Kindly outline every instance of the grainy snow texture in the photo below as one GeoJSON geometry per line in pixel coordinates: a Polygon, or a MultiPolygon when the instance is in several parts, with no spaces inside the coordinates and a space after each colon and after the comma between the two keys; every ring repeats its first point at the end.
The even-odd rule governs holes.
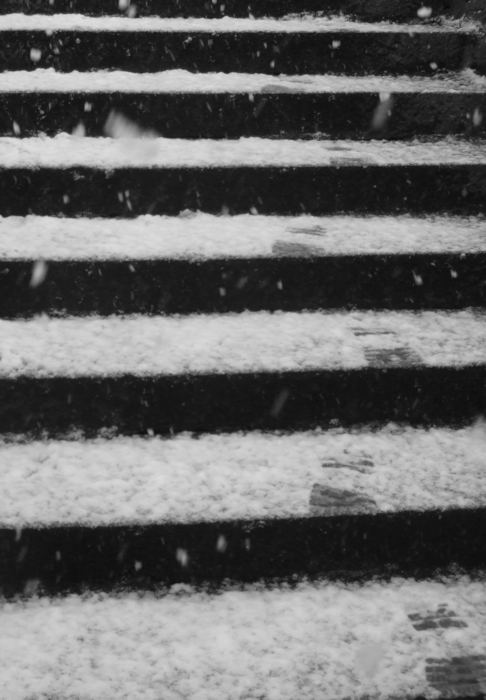
{"type": "MultiPolygon", "coordinates": [[[[486,422],[477,422],[472,428],[458,430],[438,429],[427,431],[390,425],[379,432],[331,430],[278,435],[255,432],[226,435],[204,435],[197,438],[184,434],[168,439],[143,437],[68,441],[0,442],[0,527],[45,526],[79,524],[94,526],[119,524],[180,523],[245,519],[304,517],[312,514],[310,495],[314,484],[363,494],[373,499],[375,512],[486,507],[486,422]]],[[[344,507],[327,513],[331,515],[350,511],[344,507]]],[[[361,512],[359,505],[352,512],[361,512]]]]}
{"type": "Polygon", "coordinates": [[[187,19],[150,17],[146,18],[106,17],[91,17],[77,14],[39,15],[12,14],[0,16],[0,31],[16,30],[33,31],[81,31],[129,32],[205,32],[210,33],[233,32],[273,32],[280,33],[295,32],[318,33],[346,32],[369,33],[403,33],[412,35],[418,33],[433,33],[462,32],[473,33],[479,30],[474,23],[457,22],[448,22],[444,27],[435,25],[418,23],[407,25],[388,23],[370,23],[353,21],[343,16],[336,16],[331,18],[305,15],[299,17],[258,19],[225,17],[220,19],[192,18],[187,19]]]}
{"type": "Polygon", "coordinates": [[[111,598],[96,595],[4,604],[0,614],[0,642],[2,650],[2,694],[9,700],[60,698],[70,700],[179,700],[186,697],[201,700],[236,700],[264,698],[271,700],[313,700],[318,697],[359,699],[366,695],[381,700],[392,697],[438,697],[426,681],[426,668],[431,659],[485,654],[486,586],[464,578],[440,583],[393,580],[388,584],[370,583],[361,587],[328,585],[322,582],[299,585],[296,590],[249,587],[245,590],[227,590],[216,596],[177,585],[165,596],[127,594],[111,598]],[[440,603],[465,623],[465,627],[417,631],[408,615],[436,612],[440,603]]]}
{"type": "MultiPolygon", "coordinates": [[[[211,594],[180,585],[156,594],[87,595],[0,602],[0,700],[342,700],[438,697],[426,676],[431,661],[486,654],[486,584],[464,578],[438,582],[402,581],[348,585],[300,582],[295,588],[254,586],[211,594]],[[419,631],[409,615],[435,615],[440,604],[463,624],[419,631]]],[[[481,418],[470,428],[421,430],[391,425],[378,431],[338,429],[280,434],[259,432],[175,437],[125,437],[29,441],[23,436],[0,436],[0,527],[15,528],[77,525],[98,526],[209,522],[315,516],[311,495],[315,485],[349,492],[370,500],[351,512],[389,512],[486,507],[486,422],[481,418]]],[[[248,313],[207,316],[47,318],[0,322],[0,378],[180,374],[316,370],[400,366],[463,366],[486,362],[486,315],[469,309],[457,312],[248,313]]],[[[31,216],[0,218],[0,275],[11,260],[31,260],[36,285],[49,278],[49,260],[123,259],[131,265],[142,259],[170,258],[189,259],[286,256],[295,244],[317,256],[413,253],[474,253],[486,251],[486,220],[479,218],[214,216],[186,211],[178,217],[141,217],[132,220],[70,219],[31,216]]],[[[0,138],[0,168],[169,168],[441,165],[486,165],[486,140],[426,139],[407,142],[302,141],[249,138],[232,141],[166,139],[147,133],[132,139],[120,128],[121,138],[83,138],[63,133],[53,138],[0,138]]],[[[62,74],[51,69],[0,73],[0,93],[250,93],[373,93],[485,93],[486,79],[469,70],[430,77],[281,76],[214,73],[199,75],[179,70],[145,75],[111,71],[62,74]]],[[[325,49],[339,33],[381,35],[384,44],[402,34],[478,33],[472,23],[398,25],[306,16],[283,19],[178,19],[11,14],[0,17],[0,33],[15,30],[29,34],[36,59],[35,33],[73,32],[82,44],[87,32],[110,32],[121,43],[138,32],[192,34],[259,32],[320,34],[325,49]]],[[[344,507],[325,514],[351,511],[344,507]]]]}
{"type": "Polygon", "coordinates": [[[0,217],[0,260],[99,260],[108,259],[133,261],[163,258],[172,259],[217,259],[255,257],[283,257],[295,253],[289,244],[310,247],[313,256],[419,253],[477,253],[486,251],[486,219],[474,217],[362,217],[344,216],[316,217],[305,215],[294,217],[262,216],[257,215],[219,216],[187,211],[178,217],[148,215],[126,220],[43,217],[0,217]]]}
{"type": "Polygon", "coordinates": [[[320,141],[278,140],[255,138],[241,138],[237,140],[217,140],[203,139],[195,140],[156,138],[83,138],[62,133],[52,138],[37,137],[22,139],[11,137],[0,138],[0,163],[2,168],[39,168],[43,167],[64,168],[83,166],[104,169],[124,167],[149,167],[158,168],[181,167],[229,167],[248,166],[265,167],[360,166],[435,165],[486,164],[486,140],[466,141],[455,138],[413,140],[409,142],[377,141],[324,140],[320,141]]]}
{"type": "Polygon", "coordinates": [[[102,376],[128,373],[138,375],[288,371],[328,369],[346,369],[383,365],[378,356],[382,353],[395,355],[397,365],[458,366],[486,363],[486,315],[467,310],[458,312],[405,312],[253,313],[159,317],[123,316],[52,319],[42,315],[31,320],[0,321],[0,377],[12,378],[27,375],[39,377],[62,376],[102,376]]]}
{"type": "Polygon", "coordinates": [[[387,92],[400,93],[483,93],[486,89],[486,76],[480,76],[470,69],[454,73],[442,73],[432,77],[410,76],[365,76],[319,75],[288,75],[272,76],[260,74],[230,73],[193,73],[183,70],[170,70],[158,73],[137,74],[123,71],[104,71],[60,73],[53,68],[30,71],[17,71],[0,73],[0,92],[60,92],[71,93],[78,92],[167,93],[277,93],[281,92],[300,93],[379,93],[387,92]]]}

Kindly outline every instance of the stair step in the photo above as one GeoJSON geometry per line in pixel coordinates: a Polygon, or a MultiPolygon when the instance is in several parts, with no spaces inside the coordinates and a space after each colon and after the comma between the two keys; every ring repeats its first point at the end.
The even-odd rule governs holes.
{"type": "Polygon", "coordinates": [[[88,697],[146,698],[209,697],[279,697],[290,700],[298,695],[360,699],[366,697],[424,698],[471,697],[485,692],[484,608],[485,584],[474,580],[449,578],[439,582],[412,582],[393,579],[388,583],[373,582],[362,589],[355,585],[333,585],[322,582],[306,583],[281,589],[247,586],[238,591],[230,588],[218,594],[178,585],[160,595],[120,594],[112,598],[95,595],[11,603],[2,610],[1,619],[6,650],[5,691],[11,697],[29,697],[45,686],[62,698],[81,691],[88,697]],[[29,671],[25,667],[25,658],[30,658],[29,671]]]}
{"type": "Polygon", "coordinates": [[[0,380],[3,403],[0,414],[0,431],[7,433],[27,433],[34,436],[61,436],[79,430],[88,436],[97,435],[100,430],[113,428],[127,435],[141,435],[151,432],[166,434],[184,431],[301,430],[339,425],[350,426],[367,423],[381,425],[390,421],[407,422],[415,426],[451,425],[461,426],[486,412],[484,389],[486,370],[483,364],[457,367],[367,367],[351,370],[277,371],[253,373],[139,376],[129,375],[104,377],[94,376],[40,378],[28,375],[0,380]]]}
{"type": "MultiPolygon", "coordinates": [[[[2,447],[3,456],[18,460],[11,466],[25,477],[20,488],[24,502],[11,502],[0,530],[0,592],[8,596],[23,593],[30,580],[37,581],[45,595],[91,590],[113,591],[122,586],[143,590],[179,582],[210,582],[219,586],[223,581],[294,580],[303,576],[358,580],[396,575],[421,579],[450,572],[484,570],[486,555],[482,533],[486,524],[484,500],[471,494],[475,485],[484,494],[484,437],[476,447],[469,445],[469,464],[462,468],[444,457],[443,451],[421,441],[426,472],[411,473],[410,464],[400,464],[407,474],[396,483],[380,469],[365,492],[351,478],[330,478],[328,463],[307,471],[321,472],[320,482],[311,486],[312,478],[297,470],[310,440],[301,434],[273,444],[272,458],[264,448],[251,462],[252,447],[237,452],[225,435],[193,441],[192,452],[199,448],[197,465],[185,466],[184,473],[196,486],[200,498],[191,511],[191,499],[198,498],[188,481],[180,494],[170,489],[183,483],[176,447],[172,446],[171,466],[179,471],[164,474],[163,453],[147,440],[142,441],[145,460],[160,460],[155,469],[135,462],[137,453],[126,438],[106,444],[85,445],[84,457],[96,460],[88,469],[74,449],[63,443],[38,443],[35,463],[24,458],[30,446],[2,447]],[[231,474],[204,445],[211,440],[227,441],[228,453],[238,459],[231,474]],[[287,446],[295,461],[284,468],[281,449],[287,446]],[[117,458],[123,445],[129,465],[124,469],[117,458]],[[429,486],[424,498],[413,498],[413,490],[429,486]],[[279,497],[293,499],[287,506],[272,505],[279,497]],[[275,466],[262,468],[271,458],[279,462],[278,475],[275,466]],[[432,473],[429,459],[443,459],[432,473]],[[393,485],[392,493],[383,492],[384,480],[393,485]],[[461,488],[460,480],[471,477],[471,482],[461,488]],[[395,491],[400,487],[408,493],[408,499],[395,491]],[[62,460],[70,451],[72,459],[68,465],[62,460]],[[322,505],[331,500],[341,506],[322,505]],[[234,472],[242,467],[244,474],[234,472]]],[[[6,474],[1,478],[6,502],[17,483],[6,474]]],[[[248,445],[256,436],[247,435],[248,445]]]]}
{"type": "Polygon", "coordinates": [[[0,432],[58,435],[79,427],[89,436],[113,426],[126,435],[188,431],[293,430],[371,422],[407,421],[413,425],[462,424],[485,412],[485,324],[481,313],[461,312],[302,313],[246,314],[220,316],[75,318],[25,321],[2,321],[0,432]]]}
{"type": "Polygon", "coordinates": [[[428,254],[347,256],[314,258],[315,248],[306,244],[276,243],[276,258],[239,258],[227,260],[145,260],[132,263],[117,261],[83,262],[79,261],[59,262],[47,260],[32,262],[6,261],[0,268],[0,319],[28,318],[38,314],[82,316],[86,315],[232,313],[247,311],[288,311],[336,309],[388,309],[392,310],[461,309],[484,305],[486,298],[484,279],[486,254],[428,254]],[[36,287],[37,280],[45,274],[45,281],[36,287]]]}
{"type": "Polygon", "coordinates": [[[83,591],[152,590],[177,583],[211,584],[219,588],[224,582],[291,581],[305,577],[324,577],[329,580],[359,581],[396,576],[418,580],[437,578],[454,573],[484,576],[485,562],[484,540],[481,535],[486,525],[486,508],[456,509],[441,511],[424,511],[293,518],[227,521],[207,523],[91,526],[77,525],[44,527],[4,528],[0,529],[1,595],[7,597],[25,594],[31,581],[36,581],[41,595],[64,595],[83,591]]]}
{"type": "Polygon", "coordinates": [[[0,219],[0,279],[0,318],[30,317],[35,314],[104,315],[117,314],[218,313],[271,310],[299,311],[344,308],[381,309],[465,308],[484,304],[486,289],[483,281],[486,253],[483,219],[388,217],[271,217],[251,216],[221,217],[187,212],[180,217],[141,217],[135,220],[69,219],[34,217],[0,219]]]}
{"type": "Polygon", "coordinates": [[[179,217],[147,216],[121,220],[27,216],[0,218],[0,260],[4,266],[19,261],[49,260],[54,262],[83,261],[87,263],[119,262],[130,263],[159,260],[188,260],[201,263],[207,260],[250,259],[256,264],[257,259],[307,258],[357,256],[364,266],[368,256],[410,256],[429,255],[457,257],[462,260],[486,252],[483,217],[432,217],[388,216],[379,217],[331,216],[316,217],[303,215],[295,217],[261,216],[257,215],[215,216],[186,210],[179,217]]]}
{"type": "Polygon", "coordinates": [[[348,514],[331,517],[324,516],[194,523],[169,523],[98,526],[72,524],[68,526],[0,528],[0,593],[7,598],[28,592],[29,582],[37,582],[40,595],[63,595],[85,591],[150,590],[177,583],[210,584],[218,588],[226,582],[293,581],[307,577],[324,577],[328,580],[364,582],[371,579],[397,576],[419,580],[438,578],[452,574],[484,576],[486,561],[483,533],[486,526],[486,511],[485,507],[391,513],[348,514]]]}
{"type": "MultiPolygon", "coordinates": [[[[100,71],[63,73],[57,72],[52,68],[44,69],[38,68],[31,71],[9,71],[0,73],[0,92],[6,94],[45,95],[66,94],[73,98],[79,93],[93,95],[93,100],[97,94],[136,95],[140,100],[147,95],[203,94],[208,95],[239,95],[306,94],[372,94],[378,98],[380,93],[437,95],[472,94],[479,100],[486,89],[486,77],[478,74],[470,68],[455,72],[440,72],[433,76],[385,75],[369,75],[361,76],[328,74],[320,75],[285,75],[271,76],[255,73],[224,73],[220,72],[198,73],[175,69],[156,73],[135,74],[127,71],[100,71]]],[[[83,111],[85,119],[95,110],[92,106],[83,111]]],[[[139,114],[139,120],[145,115],[139,114]]]]}
{"type": "Polygon", "coordinates": [[[225,17],[217,19],[192,16],[186,19],[151,16],[134,20],[125,16],[98,17],[71,13],[65,14],[55,14],[51,16],[17,13],[0,16],[0,31],[63,31],[96,32],[104,31],[109,33],[124,32],[135,34],[142,32],[157,33],[161,31],[172,32],[199,32],[212,33],[247,32],[256,33],[276,31],[283,34],[299,32],[314,34],[324,34],[334,31],[343,31],[358,34],[376,33],[383,34],[396,33],[413,34],[456,34],[476,36],[480,33],[479,23],[460,20],[449,20],[442,23],[423,22],[418,17],[413,25],[387,21],[379,22],[359,22],[339,14],[324,16],[320,13],[311,13],[289,14],[282,18],[265,17],[257,19],[247,17],[239,18],[225,17]]]}
{"type": "MultiPolygon", "coordinates": [[[[54,4],[52,0],[3,0],[0,10],[0,15],[20,12],[53,15],[60,13],[77,13],[95,16],[111,16],[152,17],[156,16],[167,17],[263,17],[273,16],[282,17],[288,15],[290,9],[295,13],[312,12],[338,14],[343,13],[376,20],[417,20],[419,10],[421,6],[418,0],[388,0],[371,4],[363,0],[292,0],[292,5],[281,0],[260,0],[256,2],[245,0],[225,0],[225,2],[196,2],[189,0],[138,0],[136,4],[127,0],[116,3],[109,0],[55,0],[54,4]]],[[[432,0],[428,4],[434,18],[443,13],[452,14],[451,3],[446,0],[432,0]]]]}
{"type": "Polygon", "coordinates": [[[349,432],[335,430],[282,434],[254,432],[194,437],[186,434],[167,439],[132,437],[70,441],[0,442],[0,458],[3,465],[0,496],[0,526],[4,528],[129,525],[146,527],[156,523],[194,523],[316,517],[332,518],[373,513],[396,514],[407,512],[409,518],[419,518],[421,512],[461,509],[486,509],[486,423],[479,422],[471,428],[458,430],[444,429],[423,430],[393,426],[377,431],[360,430],[349,432]]]}
{"type": "Polygon", "coordinates": [[[485,691],[484,616],[485,583],[465,579],[418,583],[394,579],[386,584],[375,582],[361,589],[354,585],[340,586],[317,582],[279,589],[248,586],[241,590],[228,589],[217,595],[185,586],[175,586],[163,595],[120,594],[113,598],[95,595],[51,600],[34,600],[6,605],[1,614],[6,662],[4,686],[7,697],[29,697],[45,686],[63,698],[80,691],[87,697],[149,698],[206,697],[279,697],[290,700],[298,695],[359,698],[368,697],[471,697],[485,691]],[[28,673],[25,668],[25,658],[30,660],[28,673]],[[421,619],[429,627],[420,628],[421,619]]]}
{"type": "Polygon", "coordinates": [[[355,579],[395,575],[425,578],[451,570],[485,568],[486,556],[482,535],[486,522],[484,479],[485,422],[478,422],[472,429],[423,431],[390,426],[379,432],[335,430],[323,433],[208,435],[195,439],[188,435],[166,440],[117,438],[70,442],[0,443],[0,455],[7,468],[2,471],[2,518],[0,530],[1,593],[9,596],[23,592],[32,580],[48,595],[91,589],[113,590],[121,585],[144,589],[181,582],[211,581],[216,585],[227,579],[244,581],[324,575],[328,578],[355,579]]]}
{"type": "Polygon", "coordinates": [[[479,214],[485,211],[486,175],[486,150],[484,141],[470,142],[454,139],[405,142],[294,141],[251,138],[234,141],[159,139],[117,139],[77,138],[62,134],[52,139],[34,138],[30,139],[0,138],[0,183],[4,195],[0,211],[1,215],[83,215],[111,217],[147,214],[177,214],[188,208],[212,213],[313,214],[344,213],[424,213],[479,214]]]}
{"type": "Polygon", "coordinates": [[[486,363],[486,330],[483,313],[467,310],[456,312],[346,312],[312,313],[250,313],[202,316],[164,317],[53,318],[41,317],[28,321],[2,321],[0,376],[8,378],[32,375],[39,377],[67,376],[72,377],[134,374],[144,376],[214,373],[220,374],[283,371],[350,370],[362,368],[405,367],[442,367],[459,368],[486,363]],[[118,348],[116,355],[109,351],[114,347],[118,348]]]}
{"type": "Polygon", "coordinates": [[[125,127],[133,132],[148,130],[167,137],[184,138],[234,138],[242,136],[317,137],[325,135],[337,138],[369,138],[373,136],[400,138],[431,134],[465,134],[469,136],[484,135],[486,127],[486,79],[476,75],[470,70],[437,78],[328,76],[272,77],[256,74],[195,74],[178,70],[140,76],[129,72],[63,73],[40,69],[32,72],[18,71],[0,74],[0,93],[3,97],[0,112],[0,135],[37,136],[41,131],[52,137],[60,132],[82,128],[87,136],[104,136],[114,114],[133,121],[125,127]]]}
{"type": "Polygon", "coordinates": [[[223,168],[253,166],[262,168],[279,167],[328,167],[371,166],[392,167],[401,164],[408,166],[483,166],[486,162],[486,139],[472,142],[457,138],[415,140],[411,142],[357,142],[344,140],[301,142],[297,140],[282,140],[251,138],[234,141],[199,140],[195,143],[191,140],[176,139],[127,137],[103,138],[81,138],[62,133],[53,138],[32,138],[28,139],[0,138],[1,167],[3,171],[16,168],[56,168],[65,171],[73,167],[86,167],[104,171],[119,168],[214,168],[223,168]]]}
{"type": "Polygon", "coordinates": [[[215,71],[278,74],[321,74],[325,73],[365,75],[371,73],[432,75],[438,70],[457,70],[465,67],[482,68],[484,61],[481,52],[477,53],[478,31],[474,25],[450,24],[446,26],[357,23],[343,18],[317,18],[313,16],[286,20],[262,19],[161,19],[97,18],[63,15],[52,17],[17,15],[0,16],[0,33],[3,49],[0,70],[30,70],[53,67],[59,72],[116,69],[140,73],[148,73],[179,68],[199,72],[215,71]]]}
{"type": "Polygon", "coordinates": [[[6,605],[1,614],[6,664],[4,686],[7,697],[30,697],[44,686],[61,698],[80,691],[89,697],[149,699],[187,697],[278,697],[289,700],[299,695],[359,699],[367,696],[404,698],[463,697],[478,695],[486,688],[484,634],[484,583],[463,579],[416,583],[394,579],[386,584],[375,582],[361,589],[354,585],[340,586],[317,582],[279,589],[248,586],[241,590],[226,590],[218,595],[179,585],[162,595],[121,594],[113,598],[95,595],[51,600],[34,600],[6,605]]]}
{"type": "Polygon", "coordinates": [[[182,217],[143,217],[133,220],[35,218],[0,218],[0,318],[14,318],[46,313],[50,315],[216,313],[273,310],[296,311],[344,308],[379,309],[455,309],[484,305],[486,288],[483,282],[486,254],[483,219],[388,217],[270,217],[252,216],[218,217],[187,211],[182,217]]]}

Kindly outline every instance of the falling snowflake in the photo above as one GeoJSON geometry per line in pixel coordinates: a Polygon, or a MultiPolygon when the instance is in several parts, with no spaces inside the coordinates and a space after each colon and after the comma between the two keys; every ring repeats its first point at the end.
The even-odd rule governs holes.
{"type": "Polygon", "coordinates": [[[33,264],[31,280],[30,281],[30,288],[35,288],[44,282],[47,275],[48,269],[48,265],[42,260],[38,260],[33,264]]]}

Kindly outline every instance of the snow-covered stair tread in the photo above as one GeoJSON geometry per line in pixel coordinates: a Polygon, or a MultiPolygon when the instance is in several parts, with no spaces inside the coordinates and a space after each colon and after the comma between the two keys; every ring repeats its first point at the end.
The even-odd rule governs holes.
{"type": "Polygon", "coordinates": [[[294,166],[299,167],[351,166],[454,165],[486,165],[486,140],[468,142],[455,138],[415,140],[411,142],[326,140],[318,141],[276,140],[253,137],[227,141],[205,139],[195,140],[156,138],[82,138],[62,133],[53,138],[36,137],[23,139],[8,137],[0,138],[0,168],[66,168],[83,166],[101,169],[149,167],[165,168],[176,167],[237,167],[241,166],[274,167],[294,166]]]}
{"type": "Polygon", "coordinates": [[[282,700],[326,698],[358,698],[455,697],[475,695],[486,690],[486,585],[463,578],[439,582],[414,582],[392,579],[388,584],[372,583],[363,586],[302,583],[293,589],[287,587],[268,589],[257,586],[213,595],[177,585],[166,594],[122,594],[113,597],[86,595],[5,604],[0,613],[0,640],[3,660],[2,681],[4,697],[17,700],[33,697],[80,697],[92,700],[177,700],[182,697],[203,700],[226,700],[231,697],[282,700]]]}
{"type": "Polygon", "coordinates": [[[272,76],[261,74],[229,73],[194,73],[183,70],[169,70],[157,73],[138,74],[122,71],[104,71],[59,73],[52,68],[29,71],[11,71],[0,73],[0,93],[35,92],[58,92],[73,93],[77,92],[166,93],[270,93],[382,93],[473,93],[483,94],[486,89],[486,78],[469,69],[455,73],[441,74],[436,77],[410,76],[375,76],[321,75],[286,75],[272,76]]]}
{"type": "Polygon", "coordinates": [[[0,377],[104,376],[129,373],[136,375],[269,372],[317,370],[348,370],[365,367],[444,366],[457,368],[486,362],[486,325],[483,314],[467,310],[458,312],[405,312],[253,313],[159,317],[121,316],[51,319],[43,315],[30,320],[0,321],[0,377]]]}
{"type": "Polygon", "coordinates": [[[219,216],[187,211],[178,217],[148,216],[122,220],[44,217],[0,217],[0,260],[145,260],[161,258],[176,259],[210,259],[296,256],[301,248],[314,256],[409,254],[443,253],[468,254],[486,252],[486,223],[482,218],[470,217],[357,217],[349,216],[315,217],[310,216],[286,217],[249,215],[219,216]]]}
{"type": "Polygon", "coordinates": [[[270,18],[258,19],[225,17],[220,19],[198,18],[160,18],[94,17],[78,14],[62,14],[47,16],[39,15],[12,14],[0,16],[0,31],[95,31],[135,33],[140,31],[149,32],[196,32],[219,33],[225,32],[328,33],[337,32],[392,34],[396,33],[413,35],[419,33],[434,34],[463,33],[474,34],[478,32],[478,25],[472,22],[447,22],[442,26],[421,23],[403,25],[385,22],[375,23],[353,21],[343,16],[319,17],[312,15],[304,15],[299,18],[290,18],[276,19],[270,18]]]}
{"type": "Polygon", "coordinates": [[[423,430],[390,426],[377,432],[335,430],[285,434],[251,432],[228,435],[204,435],[197,438],[187,434],[165,439],[147,437],[0,443],[0,527],[43,527],[57,525],[99,526],[120,524],[187,523],[298,517],[353,513],[417,511],[457,508],[486,508],[486,423],[478,422],[473,427],[456,431],[445,429],[423,430]],[[319,505],[322,489],[329,503],[319,505]]]}

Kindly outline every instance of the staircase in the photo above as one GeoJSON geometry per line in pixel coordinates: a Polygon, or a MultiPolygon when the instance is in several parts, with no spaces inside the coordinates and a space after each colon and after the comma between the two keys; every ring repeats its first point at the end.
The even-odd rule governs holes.
{"type": "Polygon", "coordinates": [[[465,698],[486,694],[486,103],[486,58],[482,3],[350,0],[247,0],[167,0],[3,0],[0,10],[0,579],[1,697],[9,700],[226,700],[465,698]]]}

